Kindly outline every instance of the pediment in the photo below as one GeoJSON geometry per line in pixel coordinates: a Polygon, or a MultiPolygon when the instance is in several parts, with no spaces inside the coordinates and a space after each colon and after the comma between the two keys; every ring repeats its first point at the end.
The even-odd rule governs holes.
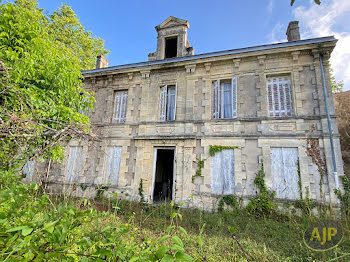
{"type": "Polygon", "coordinates": [[[184,26],[188,28],[189,26],[189,24],[187,20],[182,20],[184,19],[177,18],[173,16],[170,16],[159,25],[155,27],[156,29],[157,30],[171,27],[180,26],[184,26]]]}

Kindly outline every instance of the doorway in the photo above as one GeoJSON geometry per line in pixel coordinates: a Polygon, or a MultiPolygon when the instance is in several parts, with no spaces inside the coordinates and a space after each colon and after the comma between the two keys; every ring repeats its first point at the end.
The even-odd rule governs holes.
{"type": "Polygon", "coordinates": [[[174,159],[175,149],[171,148],[167,149],[161,148],[157,148],[155,154],[156,158],[155,169],[154,179],[153,198],[153,202],[158,202],[171,201],[173,198],[174,171],[174,159]]]}

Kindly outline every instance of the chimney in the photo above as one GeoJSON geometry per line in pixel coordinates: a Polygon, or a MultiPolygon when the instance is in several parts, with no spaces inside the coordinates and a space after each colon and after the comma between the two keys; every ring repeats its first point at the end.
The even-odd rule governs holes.
{"type": "Polygon", "coordinates": [[[99,55],[97,56],[96,65],[96,69],[103,68],[107,68],[109,63],[109,62],[103,55],[99,55]]]}
{"type": "Polygon", "coordinates": [[[301,40],[300,39],[299,24],[298,26],[299,21],[291,21],[288,26],[286,34],[287,36],[288,42],[295,41],[301,40]]]}

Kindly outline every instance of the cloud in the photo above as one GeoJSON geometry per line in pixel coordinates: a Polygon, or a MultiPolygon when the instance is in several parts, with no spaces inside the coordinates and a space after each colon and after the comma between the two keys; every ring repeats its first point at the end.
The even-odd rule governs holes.
{"type": "Polygon", "coordinates": [[[344,80],[344,89],[349,90],[350,88],[350,29],[347,25],[343,26],[344,21],[348,21],[347,19],[343,20],[350,15],[350,1],[341,1],[331,0],[327,2],[323,1],[320,6],[316,5],[311,1],[308,7],[301,5],[294,9],[293,12],[295,19],[300,21],[301,37],[302,39],[316,37],[328,36],[333,35],[338,39],[338,43],[331,56],[330,62],[334,71],[337,81],[344,80]],[[345,30],[340,28],[348,28],[345,30]]]}
{"type": "Polygon", "coordinates": [[[277,23],[274,27],[271,32],[268,36],[269,42],[274,43],[284,42],[286,41],[286,37],[282,38],[281,36],[285,35],[285,25],[280,23],[277,23]]]}
{"type": "Polygon", "coordinates": [[[274,7],[274,0],[269,0],[269,2],[267,6],[267,11],[269,15],[271,15],[274,7]]]}

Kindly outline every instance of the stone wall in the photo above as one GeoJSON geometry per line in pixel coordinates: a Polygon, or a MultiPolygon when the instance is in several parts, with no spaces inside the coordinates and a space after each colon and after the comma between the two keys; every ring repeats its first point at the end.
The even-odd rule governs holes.
{"type": "MultiPolygon", "coordinates": [[[[327,202],[336,203],[328,130],[318,56],[315,45],[307,45],[253,52],[157,65],[151,65],[138,68],[130,68],[85,75],[84,86],[87,90],[95,92],[96,96],[95,110],[89,115],[94,129],[102,141],[87,145],[77,141],[71,141],[68,146],[81,143],[83,147],[83,168],[78,182],[88,184],[92,188],[101,183],[105,147],[113,145],[123,146],[118,185],[107,190],[119,192],[123,197],[130,199],[138,199],[138,188],[142,177],[145,200],[151,202],[154,179],[155,148],[171,147],[175,149],[175,201],[185,200],[193,193],[192,205],[212,209],[220,197],[211,193],[211,178],[209,145],[238,146],[234,151],[235,167],[235,195],[246,198],[256,195],[256,191],[253,181],[262,161],[265,167],[267,185],[272,186],[270,147],[293,147],[298,149],[303,194],[309,188],[311,198],[321,200],[319,182],[321,178],[320,171],[308,149],[310,139],[316,140],[320,153],[320,157],[325,160],[326,170],[322,185],[324,196],[327,202]],[[282,117],[272,118],[268,116],[268,106],[266,82],[268,76],[289,75],[291,79],[293,111],[292,117],[282,117]],[[211,119],[212,82],[219,79],[230,79],[238,77],[237,102],[237,119],[211,119]],[[177,85],[176,117],[174,122],[159,122],[159,110],[160,88],[165,85],[177,85]],[[128,98],[126,122],[121,124],[112,122],[114,99],[114,92],[119,90],[128,90],[128,98]],[[204,160],[204,166],[201,177],[194,177],[199,159],[204,160]]],[[[328,93],[335,139],[338,173],[343,173],[339,138],[331,92],[329,88],[328,93]]],[[[72,187],[65,184],[66,159],[61,165],[52,165],[49,180],[54,185],[59,184],[65,188],[72,187]]],[[[326,85],[330,87],[328,56],[325,61],[326,85]]],[[[79,189],[75,195],[93,195],[93,189],[83,194],[79,189]]],[[[329,49],[333,48],[335,43],[329,43],[329,49]]]]}

